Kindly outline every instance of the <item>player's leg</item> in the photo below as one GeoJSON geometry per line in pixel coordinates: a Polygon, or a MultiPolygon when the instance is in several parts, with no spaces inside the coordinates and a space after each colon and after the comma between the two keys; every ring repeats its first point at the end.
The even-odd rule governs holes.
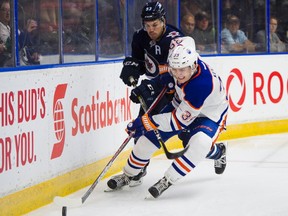
{"type": "Polygon", "coordinates": [[[121,188],[126,185],[132,186],[136,186],[142,183],[142,179],[146,174],[146,169],[149,162],[153,154],[159,147],[155,146],[149,139],[144,136],[141,136],[137,141],[137,143],[135,144],[131,153],[124,168],[123,169],[123,173],[112,177],[107,183],[108,187],[112,189],[117,189],[121,188]]]}
{"type": "MultiPolygon", "coordinates": [[[[215,160],[214,161],[215,174],[223,174],[225,170],[226,166],[226,158],[227,144],[225,143],[219,142],[221,143],[215,143],[212,147],[210,151],[207,155],[206,158],[215,160]]],[[[184,130],[178,135],[180,140],[182,140],[183,147],[185,148],[188,143],[189,139],[190,139],[191,135],[189,130],[184,130]]]]}
{"type": "Polygon", "coordinates": [[[188,143],[189,147],[186,153],[182,157],[175,159],[171,165],[165,173],[163,178],[161,179],[151,187],[149,189],[150,194],[155,198],[159,197],[164,191],[181,179],[193,170],[199,163],[201,161],[205,158],[211,147],[212,141],[211,137],[202,132],[198,132],[191,137],[188,143]]]}

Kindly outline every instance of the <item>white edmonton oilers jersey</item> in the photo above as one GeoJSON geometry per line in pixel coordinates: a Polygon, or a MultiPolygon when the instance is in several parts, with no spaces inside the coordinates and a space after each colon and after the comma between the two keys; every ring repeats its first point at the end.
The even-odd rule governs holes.
{"type": "Polygon", "coordinates": [[[169,131],[180,130],[190,125],[196,117],[206,117],[210,119],[216,123],[220,126],[224,126],[226,119],[228,108],[228,102],[224,86],[220,78],[209,66],[199,59],[197,72],[192,76],[190,80],[182,85],[175,85],[176,92],[172,103],[175,108],[174,112],[159,114],[153,116],[153,120],[159,125],[158,129],[164,131],[168,132],[169,131]]]}

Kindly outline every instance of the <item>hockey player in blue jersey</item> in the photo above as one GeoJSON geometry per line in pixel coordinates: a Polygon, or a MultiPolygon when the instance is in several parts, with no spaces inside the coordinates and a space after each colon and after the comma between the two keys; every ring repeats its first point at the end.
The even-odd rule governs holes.
{"type": "Polygon", "coordinates": [[[158,130],[164,141],[180,133],[182,141],[189,146],[184,155],[174,160],[171,165],[165,172],[164,177],[148,189],[151,195],[155,198],[159,197],[164,191],[184,177],[196,167],[200,161],[206,158],[214,160],[215,173],[220,174],[224,172],[226,165],[226,145],[222,143],[215,143],[220,133],[225,127],[228,108],[228,103],[226,93],[220,77],[204,62],[200,58],[194,47],[186,41],[191,41],[191,37],[183,37],[184,41],[170,50],[168,60],[170,72],[175,81],[175,90],[174,97],[171,103],[164,109],[162,113],[154,115],[146,114],[137,118],[127,126],[128,133],[134,132],[134,137],[139,137],[123,169],[123,173],[112,177],[107,183],[109,188],[114,189],[119,189],[126,185],[133,186],[141,183],[143,176],[136,178],[149,161],[155,151],[159,149],[160,145],[155,135],[154,130],[158,130]],[[185,136],[181,135],[181,130],[186,130],[185,136]]]}
{"type": "MultiPolygon", "coordinates": [[[[159,2],[150,2],[145,4],[141,12],[142,28],[134,32],[131,46],[132,50],[131,56],[125,58],[123,62],[123,67],[120,76],[124,84],[135,87],[131,91],[130,98],[132,102],[139,104],[139,95],[143,100],[145,108],[148,108],[163,88],[163,82],[166,82],[167,78],[171,80],[170,76],[168,73],[167,60],[170,44],[172,40],[183,35],[180,30],[166,22],[166,13],[161,3],[159,2]],[[138,81],[142,74],[144,79],[138,85],[138,81]],[[149,81],[153,79],[158,81],[149,81]]],[[[158,114],[171,100],[173,96],[173,88],[170,89],[153,109],[150,113],[154,114],[158,114]]],[[[146,174],[146,166],[139,174],[135,179],[141,178],[141,176],[146,174]]],[[[139,113],[139,116],[143,115],[144,111],[141,106],[139,113]]]]}
{"type": "MultiPolygon", "coordinates": [[[[144,79],[138,86],[131,91],[130,99],[135,103],[139,103],[138,96],[141,94],[148,108],[150,105],[160,92],[162,88],[161,82],[150,82],[149,80],[157,77],[160,81],[164,80],[167,72],[168,73],[167,60],[171,40],[184,35],[176,28],[166,23],[166,14],[161,2],[149,2],[143,7],[141,15],[143,28],[139,29],[134,33],[131,46],[132,46],[132,51],[131,56],[125,58],[123,62],[123,66],[120,77],[125,84],[129,86],[133,86],[138,83],[139,77],[145,74],[144,79]]],[[[171,99],[168,92],[165,96],[152,112],[154,114],[159,112],[171,99]]]]}

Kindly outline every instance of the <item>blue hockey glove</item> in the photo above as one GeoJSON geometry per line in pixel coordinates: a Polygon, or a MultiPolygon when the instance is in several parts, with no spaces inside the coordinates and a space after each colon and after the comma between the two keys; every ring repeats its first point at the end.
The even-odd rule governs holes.
{"type": "Polygon", "coordinates": [[[142,97],[146,104],[149,105],[152,103],[157,96],[161,90],[161,86],[151,80],[143,80],[140,85],[132,90],[130,95],[130,99],[135,103],[140,103],[138,98],[139,96],[142,97]]]}
{"type": "Polygon", "coordinates": [[[128,124],[126,130],[129,135],[130,133],[134,131],[135,132],[133,136],[135,138],[137,138],[145,134],[146,132],[157,129],[157,128],[159,125],[153,121],[153,120],[149,114],[145,114],[141,117],[136,118],[134,121],[133,121],[128,124]]]}
{"type": "Polygon", "coordinates": [[[130,57],[126,57],[123,62],[123,67],[121,72],[120,77],[125,84],[129,86],[132,86],[131,80],[131,76],[136,84],[137,84],[138,80],[140,76],[141,75],[145,73],[145,70],[143,73],[141,64],[136,58],[130,57]]]}

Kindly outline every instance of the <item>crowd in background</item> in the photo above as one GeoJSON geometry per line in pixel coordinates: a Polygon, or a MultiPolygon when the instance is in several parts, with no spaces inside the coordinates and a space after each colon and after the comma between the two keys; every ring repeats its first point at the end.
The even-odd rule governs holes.
{"type": "MultiPolygon", "coordinates": [[[[102,59],[109,59],[122,58],[130,52],[130,45],[133,32],[142,27],[140,16],[141,10],[145,2],[138,0],[99,0],[97,6],[95,0],[11,0],[0,0],[1,5],[0,18],[0,67],[13,67],[17,62],[14,53],[18,53],[18,65],[34,65],[43,64],[40,57],[58,56],[49,62],[53,64],[75,62],[80,61],[75,57],[81,55],[86,56],[85,61],[98,61],[102,59]],[[14,8],[17,4],[17,31],[14,25],[14,8]],[[60,59],[62,52],[65,60],[60,59]],[[58,2],[62,2],[61,8],[58,2]],[[16,38],[14,32],[18,33],[16,38]]],[[[179,1],[169,0],[162,0],[161,2],[166,10],[168,23],[180,28],[185,35],[192,36],[196,43],[196,48],[200,54],[255,53],[268,52],[287,52],[288,18],[286,12],[288,8],[288,0],[245,0],[241,1],[231,0],[212,1],[208,0],[183,0],[179,1]],[[270,10],[267,14],[268,3],[270,10]],[[180,13],[178,17],[178,10],[180,6],[180,13]],[[270,22],[266,23],[269,18],[270,22]]]]}
{"type": "Polygon", "coordinates": [[[267,24],[266,7],[267,5],[265,0],[259,0],[255,1],[247,0],[240,1],[232,0],[221,0],[221,14],[220,21],[218,21],[217,12],[217,8],[210,2],[214,1],[204,1],[208,4],[203,4],[203,1],[191,0],[181,1],[181,20],[180,27],[185,34],[191,36],[195,39],[196,46],[199,52],[203,54],[216,53],[245,53],[270,52],[287,52],[287,44],[288,40],[287,35],[288,30],[287,25],[287,15],[283,12],[288,6],[288,1],[270,1],[270,13],[268,14],[270,22],[267,24]],[[218,38],[222,39],[218,42],[218,38]],[[268,44],[267,38],[269,38],[269,42],[268,44]]]}

